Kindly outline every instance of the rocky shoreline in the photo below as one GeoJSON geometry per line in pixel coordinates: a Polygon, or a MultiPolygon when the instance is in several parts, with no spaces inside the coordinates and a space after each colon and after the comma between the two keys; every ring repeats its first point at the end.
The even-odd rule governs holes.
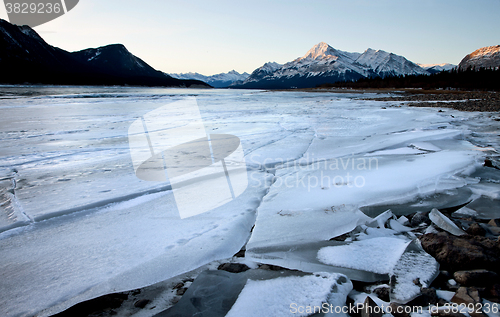
{"type": "MultiPolygon", "coordinates": [[[[500,93],[492,91],[473,91],[451,90],[434,90],[412,89],[388,89],[384,88],[376,89],[351,89],[329,88],[315,88],[311,89],[295,89],[297,90],[307,92],[355,93],[373,93],[386,95],[389,94],[392,96],[359,98],[363,100],[370,100],[392,102],[404,105],[418,107],[427,107],[450,108],[461,111],[465,111],[496,112],[500,111],[500,93]]],[[[286,90],[290,92],[295,90],[286,90]]]]}
{"type": "Polygon", "coordinates": [[[373,100],[395,102],[401,102],[409,106],[422,107],[439,107],[450,108],[461,111],[470,111],[493,112],[500,111],[500,94],[496,92],[488,92],[456,91],[452,92],[442,91],[429,91],[407,90],[406,91],[396,96],[376,98],[367,98],[367,100],[373,100]]]}

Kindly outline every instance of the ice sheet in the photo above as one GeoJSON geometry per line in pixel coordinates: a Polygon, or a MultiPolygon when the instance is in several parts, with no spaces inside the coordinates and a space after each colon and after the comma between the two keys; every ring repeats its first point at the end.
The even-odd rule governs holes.
{"type": "MultiPolygon", "coordinates": [[[[334,272],[340,268],[312,261],[320,247],[332,246],[330,239],[352,230],[366,221],[363,207],[389,205],[395,215],[405,213],[391,206],[412,204],[411,210],[438,208],[442,205],[459,205],[471,199],[470,184],[499,182],[496,172],[480,168],[485,156],[494,154],[500,144],[497,131],[500,123],[483,114],[408,107],[380,109],[386,102],[357,100],[359,94],[248,91],[236,90],[157,89],[121,87],[4,87],[13,98],[0,100],[0,310],[7,316],[51,315],[77,302],[107,293],[141,287],[182,273],[214,260],[230,257],[248,241],[247,253],[263,262],[308,270],[320,268],[334,272]],[[127,131],[131,123],[146,113],[187,96],[196,97],[207,133],[236,135],[240,140],[247,164],[249,185],[246,191],[232,202],[204,214],[180,220],[168,183],[145,182],[135,177],[128,144],[127,131]],[[403,153],[398,149],[416,149],[421,152],[403,153]],[[394,152],[399,155],[379,155],[394,152]]],[[[474,189],[482,194],[469,208],[483,212],[497,203],[493,187],[481,186],[474,189]]],[[[394,235],[402,241],[405,235],[388,228],[366,228],[365,238],[394,235]]],[[[378,280],[389,276],[345,268],[344,272],[362,280],[378,280]]],[[[165,129],[176,128],[176,119],[165,118],[165,129]]],[[[388,209],[380,207],[368,215],[374,217],[388,209]]],[[[202,204],[208,190],[195,199],[202,204]]]]}

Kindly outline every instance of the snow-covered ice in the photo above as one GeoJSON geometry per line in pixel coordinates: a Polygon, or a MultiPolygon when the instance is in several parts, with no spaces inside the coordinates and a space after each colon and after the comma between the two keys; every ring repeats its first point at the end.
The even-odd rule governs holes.
{"type": "MultiPolygon", "coordinates": [[[[372,281],[384,279],[395,272],[408,277],[414,273],[397,264],[404,260],[406,247],[413,238],[395,216],[473,201],[467,208],[487,217],[488,206],[498,206],[497,173],[481,166],[486,155],[495,158],[499,148],[498,123],[484,114],[422,108],[392,107],[386,102],[358,100],[359,94],[176,89],[68,87],[0,87],[0,93],[7,97],[0,100],[0,309],[4,316],[48,316],[81,301],[109,293],[144,287],[195,269],[212,261],[229,258],[246,245],[248,259],[311,272],[342,273],[353,279],[372,281]],[[181,220],[170,182],[148,182],[136,177],[128,143],[128,129],[135,120],[156,109],[188,97],[196,97],[206,134],[229,134],[239,137],[247,168],[248,186],[243,193],[226,204],[204,213],[181,220]],[[339,256],[334,264],[329,252],[347,254],[352,247],[369,248],[374,252],[387,243],[400,246],[368,271],[366,266],[353,266],[353,261],[339,256]],[[328,240],[350,232],[358,233],[344,242],[328,240]],[[373,221],[388,208],[392,211],[373,221]]],[[[202,205],[210,190],[203,185],[191,201],[202,205]]],[[[176,117],[161,120],[165,130],[177,127],[176,117]]],[[[427,264],[425,256],[415,259],[427,264]]],[[[366,92],[363,97],[375,96],[366,92]]]]}

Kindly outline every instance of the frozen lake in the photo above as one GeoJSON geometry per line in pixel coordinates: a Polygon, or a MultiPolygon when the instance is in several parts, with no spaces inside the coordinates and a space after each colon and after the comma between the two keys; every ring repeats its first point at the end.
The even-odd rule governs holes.
{"type": "MultiPolygon", "coordinates": [[[[322,271],[339,272],[338,265],[357,271],[350,278],[369,279],[366,267],[331,261],[327,248],[314,260],[305,252],[287,253],[291,247],[319,243],[351,231],[389,208],[398,216],[420,211],[460,205],[471,200],[479,200],[477,212],[482,213],[482,201],[498,206],[500,189],[495,177],[482,169],[485,156],[497,161],[500,144],[498,114],[460,112],[449,109],[400,107],[398,103],[362,100],[375,94],[340,93],[270,92],[261,91],[130,88],[58,87],[5,87],[0,87],[0,311],[2,316],[48,316],[81,301],[105,294],[147,286],[197,268],[212,261],[229,258],[246,245],[248,258],[309,272],[322,271]],[[205,157],[190,148],[178,150],[178,162],[190,162],[179,183],[139,179],[130,137],[141,136],[130,127],[135,123],[149,130],[145,149],[158,157],[168,176],[173,175],[161,146],[155,143],[154,132],[179,146],[197,138],[196,133],[211,139],[210,150],[205,157]],[[239,141],[217,160],[215,135],[223,135],[239,141]],[[200,210],[185,217],[180,205],[200,210]],[[221,191],[227,183],[230,190],[225,197],[221,191]],[[195,112],[186,114],[187,106],[195,112]]],[[[390,269],[380,268],[370,274],[386,274],[390,269]]],[[[409,242],[405,240],[400,249],[404,251],[409,242]]]]}

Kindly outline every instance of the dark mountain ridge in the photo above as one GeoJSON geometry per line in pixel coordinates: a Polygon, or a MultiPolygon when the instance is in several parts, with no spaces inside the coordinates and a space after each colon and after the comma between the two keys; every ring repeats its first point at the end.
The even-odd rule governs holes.
{"type": "Polygon", "coordinates": [[[154,69],[142,60],[132,54],[122,44],[114,44],[96,48],[87,49],[71,53],[48,44],[30,27],[14,25],[0,18],[0,83],[7,84],[22,84],[26,83],[37,84],[90,85],[122,85],[184,87],[198,86],[203,87],[211,87],[205,83],[197,80],[182,80],[176,79],[154,69]]]}

